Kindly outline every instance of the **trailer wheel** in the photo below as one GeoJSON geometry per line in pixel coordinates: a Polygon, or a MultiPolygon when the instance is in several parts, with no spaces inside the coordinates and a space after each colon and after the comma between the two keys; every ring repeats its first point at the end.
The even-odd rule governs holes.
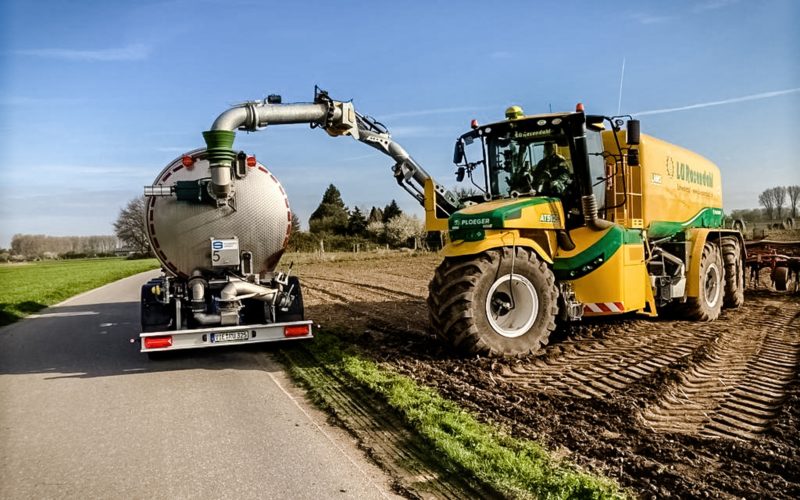
{"type": "Polygon", "coordinates": [[[728,236],[720,238],[720,244],[725,273],[724,294],[723,306],[727,308],[739,308],[744,302],[744,266],[741,257],[740,245],[739,240],[735,237],[728,236]]]}
{"type": "Polygon", "coordinates": [[[689,297],[686,303],[685,316],[690,319],[701,321],[713,321],[719,316],[724,298],[724,272],[718,248],[714,243],[708,242],[704,245],[701,259],[699,275],[699,295],[695,297],[689,297]]]}
{"type": "Polygon", "coordinates": [[[788,267],[777,267],[772,270],[771,274],[771,278],[774,283],[775,290],[780,291],[786,291],[789,280],[789,271],[788,267]]]}
{"type": "Polygon", "coordinates": [[[552,270],[529,249],[517,247],[515,256],[510,248],[506,247],[466,258],[447,259],[441,264],[429,286],[432,327],[438,328],[437,333],[453,347],[467,354],[491,356],[520,356],[532,353],[548,343],[549,334],[555,329],[558,292],[552,270]]]}

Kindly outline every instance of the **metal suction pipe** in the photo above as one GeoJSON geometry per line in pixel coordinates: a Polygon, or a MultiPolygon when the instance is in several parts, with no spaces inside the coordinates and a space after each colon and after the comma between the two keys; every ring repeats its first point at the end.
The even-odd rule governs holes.
{"type": "Polygon", "coordinates": [[[235,136],[235,130],[255,131],[270,124],[316,123],[321,124],[341,119],[341,109],[326,103],[270,104],[259,102],[250,102],[232,108],[219,115],[209,131],[203,132],[203,136],[207,145],[208,156],[211,175],[211,192],[217,199],[225,200],[232,195],[231,176],[231,168],[236,155],[232,148],[235,136]]]}
{"type": "Polygon", "coordinates": [[[272,289],[244,281],[232,281],[225,286],[220,293],[220,302],[230,302],[236,300],[240,300],[244,298],[253,298],[262,301],[271,301],[277,292],[277,290],[272,289]]]}
{"type": "Polygon", "coordinates": [[[231,131],[239,129],[254,131],[261,127],[273,124],[283,124],[314,123],[323,124],[327,121],[338,121],[341,117],[341,109],[334,106],[330,111],[327,103],[306,103],[268,104],[256,102],[254,103],[246,103],[228,110],[219,115],[212,125],[211,130],[224,130],[231,131]]]}

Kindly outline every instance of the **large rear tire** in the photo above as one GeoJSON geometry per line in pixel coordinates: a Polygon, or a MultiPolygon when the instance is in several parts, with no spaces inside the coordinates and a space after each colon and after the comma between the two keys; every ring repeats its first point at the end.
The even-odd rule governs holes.
{"type": "Polygon", "coordinates": [[[699,274],[699,295],[695,297],[689,297],[686,303],[685,314],[687,318],[699,321],[713,321],[719,317],[724,299],[724,272],[718,247],[713,242],[707,242],[704,246],[701,259],[699,274]]]}
{"type": "Polygon", "coordinates": [[[723,306],[727,308],[737,308],[744,304],[744,266],[741,257],[740,241],[735,237],[728,236],[720,238],[720,244],[725,273],[724,296],[723,306]]]}
{"type": "Polygon", "coordinates": [[[558,292],[553,273],[543,261],[530,249],[517,247],[514,255],[511,248],[492,250],[473,256],[447,259],[441,264],[429,286],[428,304],[430,309],[431,328],[451,346],[467,354],[495,357],[504,356],[522,356],[535,352],[548,343],[549,335],[555,328],[558,292]]]}

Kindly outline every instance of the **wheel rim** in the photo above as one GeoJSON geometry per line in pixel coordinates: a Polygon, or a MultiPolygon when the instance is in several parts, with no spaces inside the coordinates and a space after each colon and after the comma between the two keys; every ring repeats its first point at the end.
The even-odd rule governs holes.
{"type": "Polygon", "coordinates": [[[488,292],[485,306],[487,318],[493,330],[503,337],[516,338],[526,333],[532,326],[538,314],[538,295],[531,281],[521,275],[514,274],[512,280],[512,275],[506,275],[496,280],[488,292]]]}
{"type": "Polygon", "coordinates": [[[705,301],[709,307],[714,307],[718,302],[721,290],[720,283],[720,275],[719,270],[716,264],[713,263],[708,266],[706,274],[704,286],[705,296],[705,301]]]}

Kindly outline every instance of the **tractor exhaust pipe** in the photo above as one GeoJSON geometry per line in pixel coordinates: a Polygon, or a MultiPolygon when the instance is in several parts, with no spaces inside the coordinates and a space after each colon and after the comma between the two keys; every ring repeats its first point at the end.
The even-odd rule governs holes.
{"type": "Polygon", "coordinates": [[[598,213],[597,202],[594,194],[585,195],[581,198],[584,220],[586,226],[596,231],[601,231],[611,227],[615,224],[607,220],[599,218],[598,213]]]}
{"type": "Polygon", "coordinates": [[[597,231],[601,231],[613,226],[612,222],[599,218],[596,198],[592,189],[592,181],[589,166],[589,158],[586,134],[586,120],[582,107],[577,111],[580,112],[583,118],[575,122],[573,129],[576,157],[582,159],[574,164],[576,178],[581,195],[581,202],[584,221],[585,225],[591,229],[597,231]]]}

